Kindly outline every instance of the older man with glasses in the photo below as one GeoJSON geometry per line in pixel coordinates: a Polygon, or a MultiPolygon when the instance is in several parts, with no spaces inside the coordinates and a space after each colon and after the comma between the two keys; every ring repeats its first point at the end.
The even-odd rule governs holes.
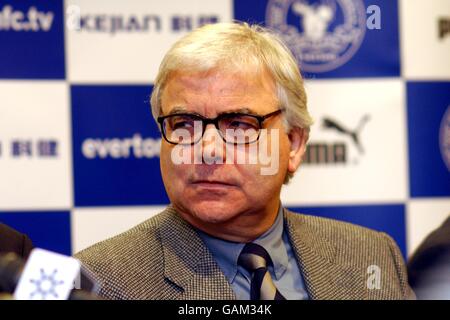
{"type": "Polygon", "coordinates": [[[279,38],[267,29],[242,23],[221,23],[202,27],[190,33],[174,44],[162,61],[151,98],[152,112],[160,127],[163,138],[160,159],[163,181],[171,203],[166,210],[123,234],[94,245],[76,255],[103,283],[102,296],[113,299],[241,299],[264,300],[304,299],[402,299],[415,297],[409,286],[401,253],[393,240],[385,234],[341,222],[294,213],[283,208],[280,199],[281,188],[290,179],[301,164],[312,121],[307,109],[307,101],[302,78],[295,59],[279,38]],[[275,170],[263,171],[269,162],[276,163],[275,170]]]}

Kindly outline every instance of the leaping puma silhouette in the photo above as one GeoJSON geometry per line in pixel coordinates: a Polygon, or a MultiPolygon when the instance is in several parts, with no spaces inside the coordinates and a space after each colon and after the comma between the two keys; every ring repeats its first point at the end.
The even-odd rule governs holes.
{"type": "Polygon", "coordinates": [[[359,136],[360,132],[366,123],[369,121],[370,117],[369,115],[364,115],[360,121],[356,129],[354,130],[350,130],[341,125],[334,120],[333,120],[329,118],[325,117],[322,124],[324,128],[330,129],[334,129],[343,134],[349,135],[353,141],[358,150],[361,154],[364,154],[364,149],[360,141],[359,136]]]}

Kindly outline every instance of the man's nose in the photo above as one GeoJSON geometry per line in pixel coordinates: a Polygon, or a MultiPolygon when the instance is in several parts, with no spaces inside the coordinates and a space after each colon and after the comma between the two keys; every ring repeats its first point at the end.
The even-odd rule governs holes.
{"type": "Polygon", "coordinates": [[[215,124],[208,124],[205,129],[202,139],[202,143],[203,157],[204,162],[208,164],[219,163],[225,163],[226,160],[225,143],[220,133],[214,125],[215,124]]]}

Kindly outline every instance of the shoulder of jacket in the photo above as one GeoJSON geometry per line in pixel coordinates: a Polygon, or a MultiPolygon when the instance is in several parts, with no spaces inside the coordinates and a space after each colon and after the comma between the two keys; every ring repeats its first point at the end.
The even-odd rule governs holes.
{"type": "Polygon", "coordinates": [[[164,211],[124,232],[107,239],[94,244],[87,248],[82,250],[73,256],[81,261],[88,268],[95,272],[101,271],[98,269],[111,269],[115,265],[119,263],[124,263],[125,260],[129,261],[134,254],[139,255],[141,251],[147,248],[152,251],[158,251],[160,247],[160,243],[158,229],[163,220],[168,220],[166,211],[164,211]]]}
{"type": "Polygon", "coordinates": [[[321,239],[332,245],[335,249],[337,254],[346,259],[353,255],[357,254],[361,260],[379,260],[375,257],[383,257],[388,261],[393,255],[397,258],[399,251],[396,243],[390,236],[385,233],[347,222],[321,217],[303,214],[295,213],[287,211],[286,218],[291,221],[294,228],[298,230],[299,234],[306,232],[309,239],[321,239]]]}

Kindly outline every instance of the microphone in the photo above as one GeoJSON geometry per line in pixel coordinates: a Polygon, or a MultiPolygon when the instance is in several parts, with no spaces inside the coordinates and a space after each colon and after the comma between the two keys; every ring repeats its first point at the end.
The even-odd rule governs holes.
{"type": "Polygon", "coordinates": [[[79,275],[86,281],[91,282],[91,288],[95,288],[92,278],[83,274],[80,262],[74,258],[55,253],[41,249],[33,249],[26,264],[20,257],[13,253],[8,253],[0,256],[0,299],[6,298],[10,298],[12,293],[14,299],[19,300],[99,300],[100,298],[94,294],[83,290],[74,289],[74,282],[79,275]]]}
{"type": "Polygon", "coordinates": [[[13,293],[19,281],[23,268],[24,264],[17,254],[11,252],[6,254],[0,255],[0,293],[13,293]]]}

